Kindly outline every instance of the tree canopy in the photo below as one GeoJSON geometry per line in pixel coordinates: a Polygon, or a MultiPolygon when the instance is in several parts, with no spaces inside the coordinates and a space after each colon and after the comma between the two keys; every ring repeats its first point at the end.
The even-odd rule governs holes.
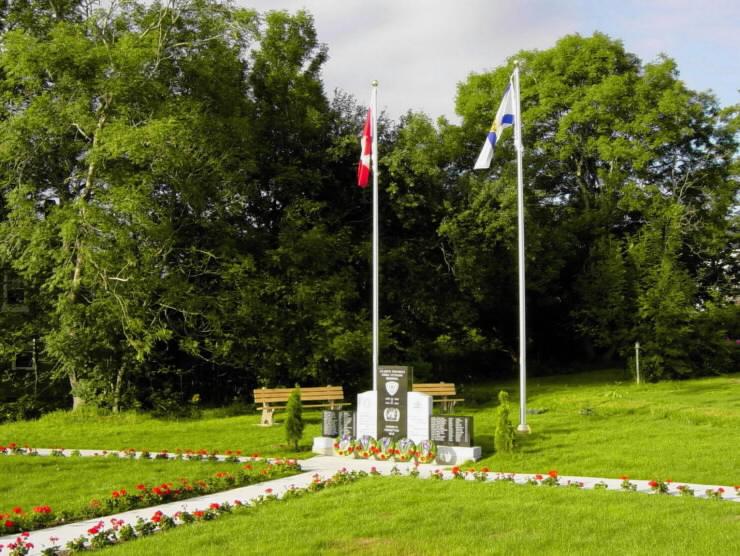
{"type": "MultiPolygon", "coordinates": [[[[370,383],[370,195],[353,186],[363,108],[345,93],[326,94],[320,73],[328,55],[306,11],[258,13],[212,0],[175,0],[153,3],[26,0],[3,4],[0,32],[0,263],[4,279],[3,309],[0,313],[1,403],[5,416],[31,414],[41,407],[89,402],[113,408],[146,406],[200,395],[213,404],[244,398],[254,385],[341,383],[353,391],[370,383]],[[11,364],[35,339],[38,363],[30,371],[11,364]],[[8,299],[9,284],[23,283],[22,304],[8,299]]],[[[654,379],[727,371],[737,364],[738,310],[738,106],[721,108],[713,95],[688,90],[670,57],[644,64],[618,41],[597,32],[592,37],[566,36],[548,50],[518,52],[505,66],[471,76],[457,87],[458,125],[411,111],[396,123],[383,118],[380,127],[382,360],[412,364],[417,378],[462,381],[505,376],[516,363],[516,170],[511,139],[504,135],[489,173],[470,170],[484,131],[491,122],[516,59],[521,63],[527,250],[528,345],[534,370],[610,362],[628,366],[633,343],[640,341],[647,375],[654,379]]]]}

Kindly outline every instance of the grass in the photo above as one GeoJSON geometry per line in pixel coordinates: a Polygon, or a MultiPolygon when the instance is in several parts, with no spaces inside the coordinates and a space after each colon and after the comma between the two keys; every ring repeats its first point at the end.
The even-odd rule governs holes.
{"type": "MultiPolygon", "coordinates": [[[[34,421],[7,423],[0,425],[0,444],[14,442],[35,447],[58,447],[74,449],[119,450],[130,448],[155,452],[162,450],[191,449],[217,450],[222,453],[228,450],[241,450],[246,454],[258,453],[263,456],[304,457],[311,455],[306,445],[303,452],[294,452],[287,444],[282,426],[266,427],[259,426],[260,416],[256,414],[227,417],[213,417],[207,410],[200,419],[167,420],[155,418],[143,413],[125,412],[118,414],[98,414],[88,412],[77,415],[73,412],[57,411],[34,421]]],[[[320,434],[320,414],[315,411],[304,413],[306,426],[303,438],[310,439],[320,434]]]]}
{"type": "Polygon", "coordinates": [[[113,490],[124,488],[130,492],[136,492],[135,486],[142,483],[151,486],[165,482],[173,482],[180,478],[195,479],[205,479],[220,471],[236,472],[244,464],[203,461],[153,460],[134,460],[114,459],[106,457],[78,458],[15,456],[0,456],[0,513],[10,513],[13,507],[18,506],[29,512],[34,506],[49,505],[56,511],[83,508],[94,498],[108,498],[113,490]]]}
{"type": "MultiPolygon", "coordinates": [[[[614,477],[625,474],[636,479],[657,479],[714,484],[740,484],[737,437],[740,426],[740,375],[643,385],[626,383],[618,370],[529,380],[528,407],[545,412],[527,417],[533,434],[519,438],[517,450],[511,455],[492,453],[496,394],[501,387],[510,390],[514,402],[518,397],[518,388],[515,383],[466,386],[462,395],[472,403],[457,409],[456,413],[475,416],[475,442],[483,447],[484,460],[480,463],[498,471],[515,472],[541,472],[556,468],[561,474],[614,477]]],[[[39,447],[110,449],[136,448],[152,451],[182,449],[235,450],[269,456],[308,457],[311,438],[320,434],[320,412],[304,412],[306,424],[302,452],[294,452],[286,444],[282,426],[260,428],[258,414],[228,417],[206,412],[200,420],[163,420],[131,412],[118,415],[90,415],[58,412],[30,422],[0,424],[0,444],[11,442],[39,447]]],[[[512,416],[516,423],[519,408],[513,403],[512,416]]]]}
{"type": "Polygon", "coordinates": [[[109,550],[110,555],[158,554],[162,556],[192,553],[203,555],[240,554],[384,554],[393,553],[414,555],[497,554],[735,554],[740,542],[740,505],[713,501],[602,491],[580,491],[571,489],[521,486],[502,482],[485,484],[459,481],[435,481],[393,477],[364,479],[354,484],[324,491],[298,499],[250,508],[243,513],[224,517],[215,522],[196,524],[117,546],[109,550]]]}
{"type": "MultiPolygon", "coordinates": [[[[479,463],[500,471],[529,472],[557,469],[561,474],[616,477],[623,474],[640,479],[671,479],[675,481],[740,485],[737,433],[740,428],[740,375],[643,385],[622,382],[615,371],[532,380],[529,385],[528,408],[545,412],[527,416],[533,434],[518,437],[518,449],[512,454],[492,454],[494,413],[491,407],[464,409],[459,412],[475,416],[476,442],[483,446],[484,460],[479,463]]],[[[512,421],[518,423],[518,404],[512,404],[512,421]]],[[[481,387],[493,396],[498,388],[492,386],[481,387]]],[[[514,400],[518,399],[518,389],[508,386],[514,400]]]]}

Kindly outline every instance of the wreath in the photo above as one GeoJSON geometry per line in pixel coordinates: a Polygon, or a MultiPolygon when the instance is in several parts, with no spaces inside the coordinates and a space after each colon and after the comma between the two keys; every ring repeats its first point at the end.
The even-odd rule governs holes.
{"type": "Polygon", "coordinates": [[[394,452],[394,456],[396,461],[401,462],[407,462],[415,457],[416,447],[415,443],[411,439],[403,438],[397,442],[394,452]]]}
{"type": "Polygon", "coordinates": [[[415,456],[417,463],[424,464],[430,463],[435,460],[437,452],[436,444],[431,440],[422,440],[416,447],[415,456]]]}
{"type": "Polygon", "coordinates": [[[364,435],[355,443],[355,457],[362,459],[367,459],[373,456],[379,450],[378,448],[377,441],[372,437],[368,435],[364,435]]]}
{"type": "Polygon", "coordinates": [[[388,437],[381,437],[378,442],[374,454],[375,460],[384,461],[389,460],[394,457],[395,449],[395,444],[392,438],[388,437]]]}
{"type": "Polygon", "coordinates": [[[339,440],[334,443],[334,449],[336,454],[340,456],[352,456],[356,449],[356,444],[353,438],[347,435],[345,435],[339,440]]]}

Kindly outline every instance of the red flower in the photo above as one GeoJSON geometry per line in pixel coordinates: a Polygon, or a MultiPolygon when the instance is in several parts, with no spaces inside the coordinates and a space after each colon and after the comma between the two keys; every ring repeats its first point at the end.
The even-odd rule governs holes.
{"type": "Polygon", "coordinates": [[[725,492],[724,488],[720,487],[717,490],[720,494],[725,492]]]}
{"type": "Polygon", "coordinates": [[[98,526],[88,529],[88,534],[93,535],[97,535],[99,531],[98,526]]]}
{"type": "Polygon", "coordinates": [[[33,508],[33,512],[35,513],[42,514],[48,514],[52,513],[52,512],[51,508],[47,505],[43,506],[38,506],[33,508]]]}
{"type": "Polygon", "coordinates": [[[552,478],[557,478],[558,476],[558,472],[555,470],[552,470],[548,471],[548,476],[552,478]]]}
{"type": "Polygon", "coordinates": [[[151,518],[151,521],[155,523],[159,523],[161,521],[163,514],[161,511],[157,511],[151,518]]]}
{"type": "Polygon", "coordinates": [[[15,522],[14,522],[10,520],[6,520],[4,523],[4,525],[6,528],[10,528],[15,526],[15,522]]]}
{"type": "Polygon", "coordinates": [[[125,489],[121,489],[119,492],[119,493],[121,496],[125,496],[127,495],[127,491],[125,489]]]}
{"type": "Polygon", "coordinates": [[[459,474],[460,473],[460,469],[458,466],[454,466],[453,468],[452,466],[451,472],[455,475],[459,474]]]}
{"type": "Polygon", "coordinates": [[[627,481],[629,479],[628,476],[624,475],[620,476],[620,478],[622,481],[627,481]]]}
{"type": "Polygon", "coordinates": [[[112,497],[114,498],[118,498],[120,495],[118,491],[113,491],[112,493],[112,497]]]}
{"type": "Polygon", "coordinates": [[[193,515],[197,518],[201,518],[204,516],[204,512],[200,510],[197,510],[193,512],[193,515]]]}
{"type": "Polygon", "coordinates": [[[218,503],[211,503],[209,507],[210,509],[217,510],[221,507],[220,506],[218,503]]]}
{"type": "Polygon", "coordinates": [[[136,489],[140,491],[144,491],[148,489],[147,488],[144,484],[140,484],[136,486],[136,489]]]}
{"type": "Polygon", "coordinates": [[[537,481],[541,481],[543,478],[543,476],[541,474],[537,474],[536,476],[535,474],[535,478],[537,481]]]}
{"type": "Polygon", "coordinates": [[[656,488],[658,485],[657,481],[653,480],[652,480],[648,482],[648,485],[652,488],[656,488]]]}
{"type": "Polygon", "coordinates": [[[18,507],[15,507],[12,509],[13,513],[14,513],[18,515],[23,513],[23,512],[22,508],[18,507]]]}
{"type": "Polygon", "coordinates": [[[489,472],[489,468],[485,467],[484,467],[480,469],[482,473],[487,473],[489,472]]]}
{"type": "Polygon", "coordinates": [[[273,492],[272,488],[268,488],[266,489],[265,490],[265,491],[267,494],[271,494],[273,492]]]}

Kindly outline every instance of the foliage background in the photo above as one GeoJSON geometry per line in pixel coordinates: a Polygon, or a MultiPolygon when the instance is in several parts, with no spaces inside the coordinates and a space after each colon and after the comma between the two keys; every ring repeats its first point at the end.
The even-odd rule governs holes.
{"type": "MultiPolygon", "coordinates": [[[[3,272],[3,309],[0,313],[0,419],[29,416],[50,408],[91,403],[112,409],[145,407],[169,412],[245,399],[254,386],[343,384],[349,393],[370,386],[370,192],[353,186],[363,105],[340,91],[325,92],[320,71],[328,55],[308,13],[257,12],[210,0],[180,0],[162,3],[24,0],[3,4],[0,23],[0,259],[3,272]],[[13,303],[7,292],[22,283],[22,303],[13,303]],[[34,361],[24,369],[13,368],[18,355],[34,361]]],[[[382,360],[413,365],[417,379],[463,382],[507,376],[517,364],[515,170],[512,142],[505,135],[489,172],[473,173],[470,168],[517,58],[521,61],[526,183],[528,347],[532,372],[546,373],[616,362],[630,368],[634,341],[641,341],[643,369],[651,380],[717,373],[737,368],[740,325],[738,306],[738,106],[721,107],[713,96],[687,89],[670,57],[645,64],[615,40],[598,32],[591,37],[565,36],[548,50],[518,52],[507,65],[470,77],[458,86],[459,125],[410,111],[396,123],[383,117],[380,126],[382,360]]]]}

